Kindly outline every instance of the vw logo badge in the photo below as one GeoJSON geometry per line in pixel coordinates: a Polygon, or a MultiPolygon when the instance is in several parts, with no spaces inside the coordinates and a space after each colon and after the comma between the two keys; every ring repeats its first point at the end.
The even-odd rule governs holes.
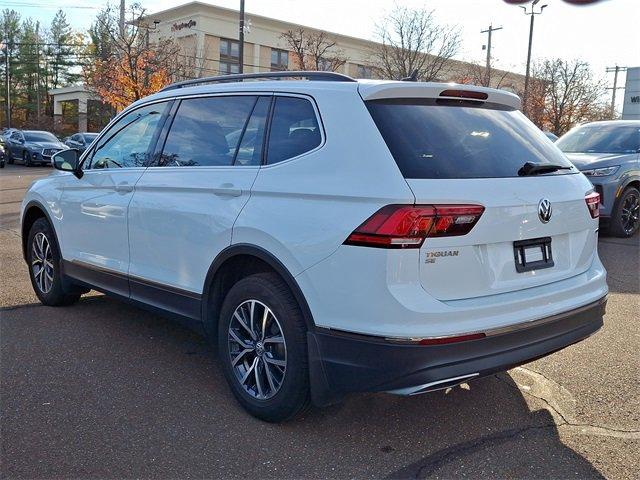
{"type": "Polygon", "coordinates": [[[539,201],[538,208],[538,215],[541,222],[545,224],[549,222],[552,215],[552,208],[551,204],[549,200],[544,198],[539,201]]]}

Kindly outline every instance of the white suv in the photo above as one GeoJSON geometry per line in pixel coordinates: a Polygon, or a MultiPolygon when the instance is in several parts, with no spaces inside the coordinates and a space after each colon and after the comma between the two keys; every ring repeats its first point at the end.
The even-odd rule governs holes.
{"type": "Polygon", "coordinates": [[[279,421],[299,413],[310,401],[319,406],[339,401],[348,392],[381,391],[410,395],[444,388],[533,360],[588,337],[601,327],[607,293],[606,274],[597,254],[598,197],[590,183],[541,132],[519,112],[519,98],[507,92],[472,86],[412,82],[358,81],[338,74],[297,72],[232,76],[178,83],[133,104],[110,123],[81,157],[72,149],[54,155],[57,172],[32,184],[22,205],[23,248],[36,294],[45,305],[67,305],[92,288],[189,322],[217,342],[219,357],[233,394],[248,411],[264,420],[279,421]],[[307,78],[260,82],[247,79],[285,76],[307,78]]]}

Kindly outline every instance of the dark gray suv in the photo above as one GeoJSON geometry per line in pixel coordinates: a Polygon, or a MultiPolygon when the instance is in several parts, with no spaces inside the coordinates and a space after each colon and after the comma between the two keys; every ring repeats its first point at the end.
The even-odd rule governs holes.
{"type": "Polygon", "coordinates": [[[634,235],[640,227],[640,120],[617,120],[611,121],[593,122],[576,127],[564,135],[555,143],[568,157],[577,168],[588,177],[600,195],[600,220],[614,236],[627,237],[634,235]]]}

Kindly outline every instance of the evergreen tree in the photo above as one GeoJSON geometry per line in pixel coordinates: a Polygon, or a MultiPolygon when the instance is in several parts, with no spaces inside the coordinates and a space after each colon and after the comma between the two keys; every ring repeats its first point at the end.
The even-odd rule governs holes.
{"type": "Polygon", "coordinates": [[[81,45],[77,45],[71,27],[66,18],[66,16],[62,10],[58,10],[52,21],[49,32],[47,55],[49,58],[49,67],[51,71],[50,88],[57,88],[75,83],[81,78],[80,72],[77,68],[79,65],[77,58],[81,45]]]}
{"type": "Polygon", "coordinates": [[[16,10],[4,9],[0,18],[0,36],[2,41],[6,44],[2,51],[1,57],[2,79],[2,116],[3,120],[2,125],[6,125],[7,121],[5,117],[6,113],[6,91],[4,83],[7,75],[6,68],[6,56],[8,53],[10,60],[10,67],[8,71],[11,103],[11,112],[12,118],[17,109],[15,104],[16,86],[13,80],[16,75],[18,67],[12,60],[15,54],[19,42],[20,28],[20,15],[16,10]]]}

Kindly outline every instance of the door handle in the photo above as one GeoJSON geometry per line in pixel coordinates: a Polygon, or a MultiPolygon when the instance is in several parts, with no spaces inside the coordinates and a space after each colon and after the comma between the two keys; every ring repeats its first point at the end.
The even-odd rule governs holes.
{"type": "Polygon", "coordinates": [[[219,187],[212,189],[214,194],[220,196],[231,196],[236,197],[242,195],[242,190],[237,188],[231,183],[223,183],[219,187]]]}
{"type": "Polygon", "coordinates": [[[125,182],[118,184],[115,187],[115,191],[119,193],[129,193],[133,191],[134,187],[134,186],[129,184],[125,182]]]}

